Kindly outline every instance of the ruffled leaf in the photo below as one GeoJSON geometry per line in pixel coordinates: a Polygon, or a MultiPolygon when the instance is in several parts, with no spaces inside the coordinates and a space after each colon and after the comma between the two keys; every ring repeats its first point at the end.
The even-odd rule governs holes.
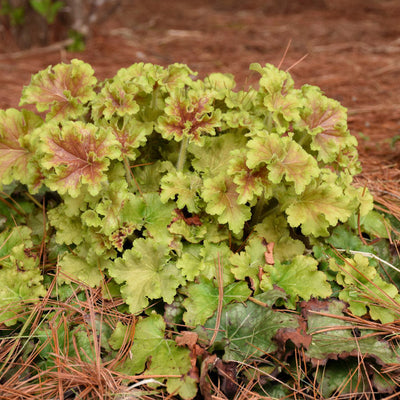
{"type": "Polygon", "coordinates": [[[262,195],[266,199],[272,198],[273,193],[271,181],[268,178],[268,171],[264,168],[255,168],[251,169],[246,165],[247,155],[246,151],[243,149],[241,150],[235,150],[231,152],[231,156],[230,165],[227,171],[227,173],[233,177],[233,181],[237,186],[237,190],[239,194],[238,199],[238,203],[241,204],[251,203],[262,195]]]}
{"type": "Polygon", "coordinates": [[[154,314],[146,318],[140,319],[137,323],[135,327],[134,343],[130,350],[134,357],[125,361],[121,368],[123,373],[133,376],[143,372],[150,376],[177,375],[182,377],[171,377],[165,378],[167,382],[167,390],[171,393],[178,394],[184,399],[189,399],[194,397],[197,391],[197,383],[187,375],[192,367],[190,357],[190,352],[188,348],[178,346],[174,340],[170,339],[165,339],[165,331],[166,327],[163,318],[159,315],[154,314]]]}
{"type": "Polygon", "coordinates": [[[31,184],[38,183],[41,179],[39,168],[33,160],[35,153],[35,147],[37,144],[33,138],[33,131],[38,127],[42,125],[43,121],[39,116],[27,110],[19,111],[15,109],[9,109],[5,111],[0,110],[0,182],[3,184],[10,184],[14,179],[26,184],[31,184]]]}
{"type": "Polygon", "coordinates": [[[80,60],[73,59],[70,64],[60,63],[53,67],[50,66],[32,77],[30,85],[23,89],[20,105],[31,104],[35,104],[38,111],[43,112],[51,109],[46,116],[46,120],[54,119],[58,121],[64,119],[73,119],[82,115],[85,110],[84,105],[95,97],[94,86],[98,80],[93,76],[94,71],[90,65],[80,60]]]}
{"type": "Polygon", "coordinates": [[[300,226],[304,235],[325,236],[329,235],[327,228],[330,226],[334,226],[340,221],[345,222],[350,216],[355,209],[353,199],[344,196],[342,188],[334,184],[323,182],[319,184],[314,180],[300,196],[287,196],[285,203],[289,205],[285,210],[288,222],[292,227],[300,226]]]}
{"type": "Polygon", "coordinates": [[[261,164],[266,164],[269,171],[268,177],[274,184],[279,184],[285,176],[286,182],[293,182],[296,193],[301,194],[307,185],[312,181],[313,177],[317,177],[320,173],[316,160],[309,154],[298,144],[291,139],[287,137],[282,138],[275,134],[266,134],[262,137],[256,137],[249,141],[247,145],[249,149],[247,164],[248,168],[253,168],[261,164]]]}
{"type": "Polygon", "coordinates": [[[219,223],[223,224],[228,223],[230,229],[235,234],[240,233],[244,226],[245,222],[251,218],[251,211],[249,207],[238,202],[238,198],[239,196],[236,183],[235,185],[232,180],[225,176],[222,175],[215,178],[209,178],[204,181],[204,188],[202,192],[202,198],[207,202],[206,211],[213,215],[217,215],[219,223]]]}
{"type": "Polygon", "coordinates": [[[333,99],[328,98],[322,94],[319,88],[311,86],[304,86],[302,90],[307,102],[307,106],[303,109],[301,120],[298,125],[303,128],[312,135],[311,149],[318,151],[318,159],[326,163],[334,161],[339,154],[346,149],[357,146],[357,141],[355,137],[351,135],[347,128],[347,114],[346,110],[340,103],[333,99]]]}
{"type": "Polygon", "coordinates": [[[156,130],[166,139],[180,141],[185,137],[189,139],[189,141],[201,144],[201,137],[206,134],[211,135],[216,135],[216,128],[220,126],[220,110],[213,108],[213,97],[204,93],[198,93],[190,89],[186,95],[184,90],[175,90],[166,101],[167,105],[165,109],[166,116],[162,116],[157,120],[156,130]]]}
{"type": "Polygon", "coordinates": [[[260,286],[262,290],[267,291],[272,289],[275,285],[283,289],[289,297],[288,303],[288,307],[294,309],[299,298],[308,300],[312,297],[320,297],[325,298],[329,297],[332,293],[331,287],[324,272],[318,270],[318,262],[314,258],[300,255],[295,257],[291,262],[281,264],[278,262],[274,265],[269,265],[265,267],[266,272],[263,276],[260,286]]]}
{"type": "Polygon", "coordinates": [[[136,239],[133,243],[132,249],[125,251],[122,258],[117,258],[109,269],[110,275],[115,279],[117,283],[122,284],[121,292],[132,313],[140,313],[149,303],[149,299],[155,299],[162,298],[168,303],[172,302],[178,286],[184,283],[184,280],[176,266],[170,259],[168,255],[169,249],[165,244],[159,243],[153,239],[149,238],[147,239],[136,239]]]}
{"type": "Polygon", "coordinates": [[[149,122],[142,122],[132,117],[128,118],[114,118],[108,123],[100,123],[105,129],[109,128],[121,145],[121,155],[134,161],[140,153],[137,149],[140,147],[145,145],[147,138],[153,131],[153,123],[149,122]]]}
{"type": "Polygon", "coordinates": [[[110,132],[103,129],[98,129],[95,125],[78,122],[65,122],[61,129],[56,125],[49,125],[42,135],[42,145],[41,149],[44,155],[41,165],[48,170],[47,175],[46,183],[49,188],[62,194],[68,193],[75,198],[79,195],[80,188],[83,184],[87,184],[87,190],[93,195],[98,194],[101,189],[101,184],[107,181],[106,173],[111,159],[117,159],[120,155],[119,145],[115,138],[110,132]]]}
{"type": "Polygon", "coordinates": [[[179,209],[186,207],[189,212],[196,213],[200,211],[201,199],[199,195],[202,187],[202,180],[197,174],[191,173],[183,173],[179,171],[170,172],[163,177],[160,182],[161,190],[160,198],[162,202],[166,202],[171,199],[176,199],[176,203],[179,209]]]}
{"type": "MultiPolygon", "coordinates": [[[[188,310],[184,313],[183,318],[185,322],[188,326],[194,326],[204,324],[208,318],[212,317],[218,305],[219,295],[219,290],[212,281],[204,278],[200,278],[199,282],[189,284],[185,289],[185,293],[188,297],[183,302],[183,306],[188,310]]],[[[223,293],[223,305],[226,305],[232,302],[245,302],[251,293],[246,282],[242,281],[243,282],[234,282],[224,288],[223,293]]]]}

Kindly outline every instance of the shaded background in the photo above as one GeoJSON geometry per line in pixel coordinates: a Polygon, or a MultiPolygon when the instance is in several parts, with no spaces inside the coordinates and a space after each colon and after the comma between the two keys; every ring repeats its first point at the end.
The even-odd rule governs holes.
{"type": "MultiPolygon", "coordinates": [[[[102,79],[113,76],[121,67],[126,67],[136,62],[148,62],[165,65],[176,62],[185,63],[202,77],[211,72],[220,71],[234,74],[239,88],[257,82],[258,75],[248,71],[249,64],[256,62],[261,64],[270,63],[289,69],[298,87],[306,83],[319,86],[330,97],[337,99],[348,109],[350,130],[359,139],[359,149],[364,170],[359,183],[368,185],[374,193],[396,203],[399,197],[399,149],[390,145],[393,138],[400,133],[400,1],[394,0],[216,0],[119,0],[117,9],[105,4],[91,23],[84,52],[68,52],[59,43],[61,30],[49,32],[54,40],[44,45],[33,43],[29,49],[22,49],[5,24],[0,27],[0,108],[17,107],[23,86],[29,83],[31,75],[48,66],[78,58],[90,63],[94,67],[97,78],[102,79]]],[[[89,0],[79,2],[84,17],[89,0]]]]}

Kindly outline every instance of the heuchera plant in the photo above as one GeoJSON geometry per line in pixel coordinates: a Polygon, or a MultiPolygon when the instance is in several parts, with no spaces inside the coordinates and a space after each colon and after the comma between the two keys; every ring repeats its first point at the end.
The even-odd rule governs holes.
{"type": "MultiPolygon", "coordinates": [[[[327,298],[332,294],[332,286],[343,288],[343,299],[348,301],[361,280],[349,277],[337,261],[324,259],[333,232],[344,222],[343,235],[360,227],[372,237],[386,235],[368,191],[353,185],[353,177],[360,171],[355,138],[348,132],[345,108],[313,86],[306,85],[297,90],[289,73],[268,65],[251,64],[250,69],[260,75],[259,87],[235,91],[235,81],[230,74],[213,73],[200,81],[186,65],[174,64],[167,67],[140,63],[119,71],[113,78],[98,82],[90,65],[73,59],[70,64],[60,64],[33,75],[30,85],[24,88],[20,105],[35,105],[38,112],[10,109],[0,112],[0,181],[3,187],[0,286],[0,304],[9,310],[0,317],[10,325],[17,310],[11,306],[21,299],[30,300],[44,295],[46,271],[52,263],[58,268],[58,284],[78,280],[90,285],[103,287],[105,295],[122,296],[130,313],[140,315],[137,343],[153,332],[154,347],[149,341],[129,364],[129,373],[144,371],[146,359],[156,347],[161,364],[184,356],[173,340],[163,340],[166,323],[182,322],[189,327],[213,325],[222,287],[223,306],[282,290],[273,299],[294,310],[298,301],[314,297],[327,298]]],[[[350,257],[346,263],[362,266],[375,281],[373,287],[383,287],[394,298],[399,295],[393,286],[377,278],[375,265],[362,256],[350,257]]],[[[190,377],[186,376],[185,384],[175,378],[168,379],[168,389],[188,398],[194,394],[190,377]]],[[[373,317],[387,322],[394,319],[393,312],[375,307],[370,310],[355,301],[353,312],[360,315],[373,310],[373,317]]],[[[175,373],[187,373],[191,362],[179,369],[175,373]]],[[[151,373],[159,365],[153,360],[151,373]]],[[[264,298],[265,304],[273,304],[270,298],[264,298]]]]}

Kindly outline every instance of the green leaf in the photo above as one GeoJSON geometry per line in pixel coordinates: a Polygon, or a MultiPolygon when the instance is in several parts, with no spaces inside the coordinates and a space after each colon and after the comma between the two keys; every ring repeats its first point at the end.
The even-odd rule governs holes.
{"type": "Polygon", "coordinates": [[[336,278],[337,282],[344,287],[339,295],[339,299],[349,302],[349,310],[359,317],[365,315],[368,309],[372,319],[379,320],[383,323],[390,323],[398,319],[400,315],[397,304],[400,300],[400,296],[398,290],[395,285],[387,282],[380,276],[376,268],[369,264],[368,258],[357,253],[352,259],[345,259],[344,265],[340,265],[333,259],[330,260],[330,268],[337,273],[336,278]]]}
{"type": "MultiPolygon", "coordinates": [[[[266,354],[274,352],[277,348],[276,342],[273,339],[279,329],[288,328],[296,329],[298,325],[297,316],[273,310],[271,307],[276,301],[284,296],[281,291],[274,289],[255,297],[255,299],[269,306],[265,307],[250,301],[243,303],[235,303],[224,306],[221,315],[221,319],[217,335],[215,340],[214,347],[224,349],[224,354],[223,359],[229,361],[249,362],[253,359],[264,356],[266,354]]],[[[207,330],[205,331],[209,339],[213,336],[216,325],[216,315],[206,322],[204,326],[207,330]]]]}
{"type": "Polygon", "coordinates": [[[34,130],[43,124],[42,119],[34,113],[27,110],[18,111],[12,108],[5,111],[0,109],[0,184],[8,184],[15,180],[22,182],[20,183],[28,184],[33,188],[34,185],[38,186],[41,180],[40,171],[36,163],[32,162],[34,157],[37,144],[36,137],[33,133],[34,130]]]}
{"type": "Polygon", "coordinates": [[[90,194],[96,195],[100,192],[103,183],[107,182],[106,172],[112,159],[120,157],[119,144],[109,131],[97,128],[95,125],[78,122],[65,122],[61,129],[55,124],[49,124],[43,132],[41,150],[44,154],[40,164],[47,170],[46,185],[52,190],[57,191],[61,194],[69,193],[73,198],[79,196],[81,184],[86,184],[90,194]]]}
{"type": "Polygon", "coordinates": [[[313,178],[319,176],[320,170],[315,159],[309,154],[298,144],[288,137],[280,137],[275,134],[267,134],[264,132],[263,136],[254,138],[246,144],[249,149],[248,154],[247,167],[252,168],[256,167],[261,164],[265,164],[269,171],[268,177],[272,183],[279,184],[284,178],[288,182],[293,182],[296,194],[300,194],[304,192],[306,186],[311,182],[313,178]]]}
{"type": "Polygon", "coordinates": [[[129,116],[131,117],[139,112],[140,108],[138,104],[134,99],[139,90],[136,86],[127,84],[128,83],[118,80],[111,82],[106,82],[104,86],[93,102],[93,116],[95,120],[97,120],[104,116],[107,121],[114,117],[122,117],[129,116]]]}
{"type": "Polygon", "coordinates": [[[220,126],[220,110],[214,110],[212,105],[213,101],[211,94],[205,93],[199,93],[193,90],[180,90],[174,90],[166,100],[165,115],[160,117],[157,122],[156,129],[166,139],[180,141],[185,137],[192,141],[200,144],[202,135],[206,134],[215,135],[216,133],[215,129],[220,126]]]}
{"type": "Polygon", "coordinates": [[[137,323],[135,327],[134,343],[131,349],[132,354],[134,355],[132,359],[126,359],[120,371],[126,374],[133,375],[144,372],[145,375],[181,375],[181,378],[167,378],[167,389],[171,392],[175,391],[184,398],[193,398],[197,390],[196,382],[187,375],[191,369],[190,352],[188,348],[180,347],[173,340],[164,338],[166,328],[165,323],[160,315],[153,314],[148,317],[140,319],[137,323]]]}
{"type": "Polygon", "coordinates": [[[169,248],[164,244],[160,243],[153,239],[149,238],[147,239],[136,239],[133,243],[132,249],[125,251],[122,258],[117,258],[109,269],[109,273],[120,285],[122,283],[121,292],[132,313],[140,313],[149,303],[149,299],[157,299],[162,298],[168,303],[172,302],[176,293],[178,286],[184,283],[184,279],[177,268],[175,264],[169,257],[169,248]]]}
{"type": "Polygon", "coordinates": [[[153,132],[153,122],[143,122],[133,117],[126,118],[113,118],[108,122],[101,120],[99,125],[104,127],[106,129],[110,129],[120,144],[122,157],[127,158],[134,161],[140,153],[137,149],[145,145],[147,141],[147,137],[153,132]]]}
{"type": "Polygon", "coordinates": [[[288,206],[285,210],[289,224],[293,227],[301,226],[301,229],[304,235],[325,236],[329,235],[327,228],[330,226],[334,226],[340,221],[345,222],[350,216],[354,210],[354,202],[343,195],[343,189],[336,185],[325,182],[320,183],[313,181],[300,196],[292,195],[288,196],[285,201],[288,206]]]}
{"type": "Polygon", "coordinates": [[[45,296],[46,292],[42,282],[43,280],[39,266],[39,258],[32,247],[31,230],[27,227],[20,226],[5,230],[0,235],[0,323],[4,323],[9,326],[17,322],[16,318],[26,307],[26,303],[36,303],[40,297],[45,296]]]}
{"type": "MultiPolygon", "coordinates": [[[[189,284],[184,291],[187,297],[183,302],[183,306],[188,310],[183,314],[183,319],[188,326],[194,326],[204,324],[208,318],[212,316],[217,308],[219,296],[219,289],[215,285],[213,281],[200,276],[199,282],[194,282],[189,284]]],[[[236,282],[230,284],[223,289],[223,305],[226,305],[232,302],[243,302],[247,300],[251,293],[251,291],[248,287],[246,281],[236,282]]]]}
{"type": "Polygon", "coordinates": [[[281,70],[270,64],[266,64],[264,68],[255,63],[250,65],[250,69],[262,74],[259,82],[260,88],[260,97],[261,99],[259,107],[264,106],[266,110],[267,118],[272,118],[273,122],[272,129],[281,134],[287,131],[290,122],[297,122],[300,118],[300,111],[302,107],[303,100],[300,91],[295,89],[293,80],[288,72],[281,70]]]}
{"type": "Polygon", "coordinates": [[[250,169],[246,164],[247,154],[244,149],[232,150],[230,164],[227,173],[233,177],[233,181],[237,186],[237,190],[239,194],[238,199],[238,203],[241,204],[252,203],[257,198],[263,195],[265,199],[271,198],[273,194],[273,187],[272,183],[268,178],[268,171],[263,167],[250,169]]]}
{"type": "Polygon", "coordinates": [[[130,196],[124,204],[120,216],[122,222],[133,226],[139,230],[144,226],[146,236],[154,238],[159,242],[168,243],[172,240],[172,237],[168,230],[168,227],[172,221],[174,205],[171,201],[165,204],[161,202],[160,196],[156,193],[148,193],[143,195],[143,197],[137,196],[130,196]]]}
{"type": "Polygon", "coordinates": [[[303,94],[307,102],[302,111],[301,121],[298,126],[303,127],[312,136],[311,149],[318,152],[318,159],[326,163],[334,161],[339,154],[341,152],[348,148],[357,146],[357,141],[355,137],[351,135],[347,127],[347,110],[334,99],[330,99],[323,95],[320,89],[313,86],[305,85],[302,89],[303,94]]]}
{"type": "Polygon", "coordinates": [[[266,216],[261,223],[255,226],[255,231],[259,237],[263,238],[268,243],[274,243],[273,252],[274,261],[280,261],[280,262],[293,259],[295,256],[304,254],[305,246],[303,242],[297,239],[292,238],[286,218],[284,215],[278,212],[273,212],[266,216]]]}
{"type": "Polygon", "coordinates": [[[324,272],[318,270],[318,262],[313,257],[298,255],[290,262],[282,264],[278,262],[273,266],[268,265],[263,269],[267,272],[263,276],[260,286],[262,290],[267,291],[272,289],[275,285],[283,289],[287,294],[289,298],[287,306],[294,309],[299,298],[308,300],[312,297],[320,297],[324,298],[329,297],[332,293],[331,287],[324,272]]]}
{"type": "Polygon", "coordinates": [[[176,203],[179,209],[186,207],[189,212],[196,213],[200,211],[201,199],[199,195],[202,187],[202,180],[197,174],[191,173],[185,173],[178,171],[170,172],[163,176],[160,183],[161,187],[161,191],[160,198],[162,202],[166,203],[168,200],[176,198],[176,203]]]}
{"type": "Polygon", "coordinates": [[[236,135],[232,133],[227,133],[217,137],[206,137],[204,141],[204,145],[201,147],[194,144],[189,145],[188,152],[194,155],[195,159],[191,162],[194,168],[198,173],[204,173],[209,177],[213,177],[218,175],[225,174],[229,166],[231,158],[231,152],[236,149],[244,147],[247,141],[244,135],[236,135]]]}
{"type": "Polygon", "coordinates": [[[50,109],[46,116],[46,120],[58,120],[78,118],[87,110],[82,106],[95,97],[94,86],[98,80],[93,76],[94,71],[90,65],[80,60],[73,59],[70,64],[60,63],[53,67],[50,66],[32,77],[30,85],[23,89],[20,106],[27,104],[35,104],[38,111],[43,112],[50,109]]]}
{"type": "Polygon", "coordinates": [[[220,224],[228,223],[230,229],[233,233],[237,234],[241,232],[244,226],[245,222],[251,218],[251,211],[248,206],[238,203],[238,196],[237,187],[232,180],[225,176],[221,175],[215,178],[209,178],[204,180],[204,188],[202,192],[202,198],[207,202],[206,211],[210,214],[218,216],[218,220],[220,224]]]}
{"type": "Polygon", "coordinates": [[[355,337],[354,330],[358,325],[353,324],[342,319],[345,315],[344,312],[345,304],[337,300],[331,300],[322,302],[312,301],[305,305],[303,313],[307,321],[308,328],[307,333],[312,336],[312,341],[306,353],[307,356],[314,359],[323,360],[330,358],[336,359],[341,356],[347,356],[352,355],[357,357],[364,355],[372,356],[377,359],[382,363],[398,363],[399,357],[391,346],[387,341],[377,340],[377,336],[370,330],[364,329],[360,329],[361,337],[355,337]]]}

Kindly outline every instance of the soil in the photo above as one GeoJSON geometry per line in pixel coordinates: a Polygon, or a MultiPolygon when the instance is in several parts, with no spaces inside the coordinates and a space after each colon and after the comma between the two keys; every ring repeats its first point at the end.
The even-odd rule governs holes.
{"type": "Polygon", "coordinates": [[[392,139],[400,133],[400,4],[398,0],[217,0],[149,0],[143,1],[121,0],[119,7],[111,17],[93,26],[84,51],[79,53],[67,52],[59,45],[20,51],[12,37],[0,25],[0,108],[17,107],[23,86],[29,83],[31,75],[48,66],[78,58],[90,63],[94,68],[99,79],[113,76],[119,69],[137,62],[148,62],[165,65],[176,62],[185,63],[202,77],[211,72],[226,72],[234,74],[239,87],[256,84],[257,74],[249,72],[248,66],[254,62],[271,63],[289,70],[298,86],[306,83],[319,86],[327,95],[340,101],[348,110],[349,129],[358,138],[360,156],[363,166],[363,173],[358,179],[359,183],[368,186],[380,200],[400,215],[400,170],[399,166],[400,144],[391,146],[392,139]]]}

